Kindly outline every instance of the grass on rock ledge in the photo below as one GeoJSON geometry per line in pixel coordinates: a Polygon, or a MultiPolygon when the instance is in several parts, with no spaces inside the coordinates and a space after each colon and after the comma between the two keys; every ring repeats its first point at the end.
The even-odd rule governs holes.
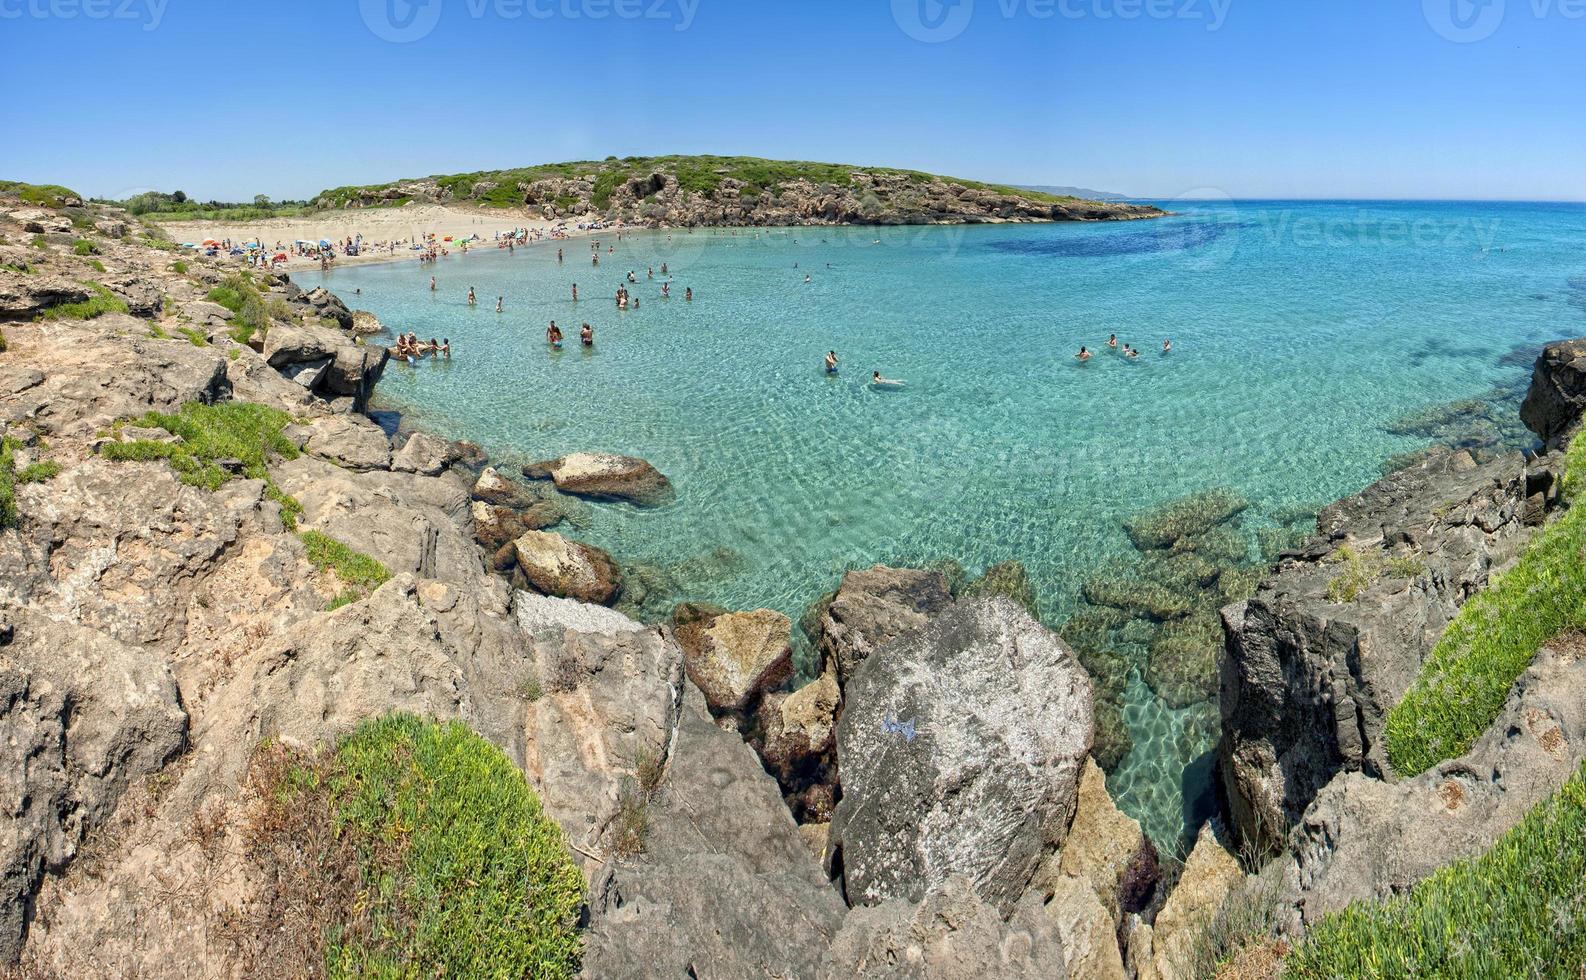
{"type": "Polygon", "coordinates": [[[1578,980],[1586,960],[1586,770],[1585,766],[1551,798],[1536,807],[1484,855],[1448,866],[1416,886],[1408,895],[1383,902],[1359,902],[1319,922],[1287,962],[1284,976],[1300,980],[1342,977],[1531,977],[1578,980]]]}
{"type": "Polygon", "coordinates": [[[281,506],[283,524],[294,529],[302,506],[278,487],[268,473],[267,464],[272,458],[293,459],[300,455],[297,446],[282,433],[291,418],[287,413],[256,404],[230,402],[213,405],[187,403],[176,415],[150,412],[134,422],[138,426],[160,429],[179,437],[179,442],[166,442],[145,439],[108,443],[100,450],[106,458],[121,461],[166,460],[184,483],[214,491],[238,475],[265,481],[267,495],[281,506]],[[219,465],[222,461],[235,461],[236,471],[219,465]]]}
{"type": "Polygon", "coordinates": [[[581,940],[576,927],[583,901],[583,881],[557,824],[547,816],[519,770],[502,752],[457,721],[442,725],[397,713],[365,722],[333,752],[316,757],[267,742],[256,758],[249,781],[263,801],[250,829],[250,858],[263,874],[281,883],[268,909],[252,926],[265,950],[254,968],[284,975],[324,974],[333,977],[572,977],[578,970],[581,940]]]}
{"type": "Polygon", "coordinates": [[[345,588],[328,606],[328,610],[333,610],[365,598],[391,578],[391,573],[387,567],[372,557],[354,550],[344,543],[318,531],[308,530],[299,535],[307,550],[308,560],[318,569],[332,571],[345,588]]]}
{"type": "Polygon", "coordinates": [[[90,290],[89,298],[81,302],[57,305],[46,310],[39,315],[39,320],[60,320],[64,319],[87,320],[110,313],[127,313],[129,308],[126,302],[115,295],[103,285],[91,281],[82,283],[90,290]]]}
{"type": "Polygon", "coordinates": [[[1577,500],[1586,484],[1586,438],[1576,438],[1568,450],[1564,467],[1564,496],[1569,508],[1537,535],[1514,566],[1463,605],[1426,660],[1419,677],[1389,714],[1385,725],[1388,761],[1399,774],[1415,775],[1465,753],[1497,718],[1515,681],[1523,674],[1542,645],[1568,629],[1586,627],[1586,500],[1577,500]]]}

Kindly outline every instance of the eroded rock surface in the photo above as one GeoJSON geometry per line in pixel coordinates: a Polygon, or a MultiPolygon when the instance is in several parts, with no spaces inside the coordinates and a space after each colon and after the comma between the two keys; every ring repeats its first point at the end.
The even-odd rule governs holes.
{"type": "Polygon", "coordinates": [[[875,649],[898,636],[921,627],[953,602],[946,578],[939,572],[894,568],[878,565],[868,569],[845,573],[840,587],[821,613],[819,648],[837,666],[839,681],[844,682],[875,649]]]}
{"type": "Polygon", "coordinates": [[[670,481],[647,461],[638,458],[609,454],[583,452],[524,467],[524,475],[539,479],[550,478],[561,492],[599,500],[620,501],[643,505],[654,505],[665,501],[671,494],[670,481]]]}
{"type": "Polygon", "coordinates": [[[924,629],[902,636],[873,653],[848,680],[836,743],[844,793],[831,823],[831,849],[843,869],[847,899],[854,905],[874,905],[897,897],[916,901],[957,873],[967,876],[984,899],[1004,914],[1011,911],[1041,860],[1064,840],[1077,803],[1077,780],[1092,739],[1090,682],[1066,646],[1012,601],[1000,598],[963,602],[937,616],[924,629]]]}

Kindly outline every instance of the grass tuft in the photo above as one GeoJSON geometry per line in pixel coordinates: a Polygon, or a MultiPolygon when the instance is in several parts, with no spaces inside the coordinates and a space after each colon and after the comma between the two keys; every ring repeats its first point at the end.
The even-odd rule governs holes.
{"type": "Polygon", "coordinates": [[[1564,493],[1571,506],[1536,536],[1514,566],[1465,603],[1445,631],[1402,700],[1389,713],[1385,727],[1388,761],[1400,774],[1413,775],[1465,753],[1498,716],[1516,679],[1528,668],[1540,646],[1567,629],[1586,627],[1586,506],[1575,505],[1582,482],[1586,480],[1586,439],[1575,439],[1565,458],[1564,493]]]}
{"type": "Polygon", "coordinates": [[[83,283],[90,291],[92,295],[82,302],[57,305],[46,310],[38,316],[40,320],[61,320],[65,319],[88,320],[109,313],[127,313],[129,309],[125,301],[114,295],[103,285],[89,281],[83,283]]]}
{"type": "Polygon", "coordinates": [[[332,572],[346,589],[328,605],[327,610],[334,610],[364,598],[391,578],[390,570],[374,558],[352,549],[344,543],[318,531],[308,530],[299,535],[307,550],[307,558],[318,570],[332,572]]]}
{"type": "Polygon", "coordinates": [[[438,724],[396,714],[366,721],[332,753],[313,758],[272,743],[262,747],[249,780],[263,803],[250,829],[251,855],[263,874],[282,883],[272,904],[252,928],[265,955],[253,964],[262,973],[340,977],[572,977],[578,970],[581,941],[576,926],[583,902],[583,882],[557,824],[547,816],[520,771],[503,753],[458,722],[438,724]]]}

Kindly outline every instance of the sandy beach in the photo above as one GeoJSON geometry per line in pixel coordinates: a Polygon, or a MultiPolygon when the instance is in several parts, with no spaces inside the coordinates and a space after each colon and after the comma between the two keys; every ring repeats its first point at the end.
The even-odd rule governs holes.
{"type": "Polygon", "coordinates": [[[318,259],[293,255],[288,247],[296,240],[335,242],[362,234],[364,252],[356,256],[337,255],[336,266],[411,260],[416,262],[418,253],[408,247],[427,234],[461,239],[475,234],[485,240],[476,247],[490,248],[497,233],[523,227],[550,235],[552,229],[562,225],[569,238],[580,234],[575,221],[545,219],[521,209],[483,209],[431,204],[410,204],[403,207],[331,210],[305,216],[244,222],[210,221],[164,222],[160,224],[175,241],[198,243],[208,239],[242,242],[258,239],[271,250],[280,242],[289,254],[286,270],[318,267],[318,259]]]}

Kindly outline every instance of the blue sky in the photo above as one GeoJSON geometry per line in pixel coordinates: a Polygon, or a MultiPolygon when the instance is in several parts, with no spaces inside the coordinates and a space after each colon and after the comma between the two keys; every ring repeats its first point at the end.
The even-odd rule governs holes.
{"type": "Polygon", "coordinates": [[[1586,0],[954,0],[622,0],[328,0],[238,3],[209,0],[0,0],[0,81],[8,95],[0,176],[62,183],[94,196],[180,188],[199,198],[303,197],[333,185],[609,155],[706,152],[905,166],[988,180],[1087,186],[1149,196],[1586,199],[1586,0]]]}

